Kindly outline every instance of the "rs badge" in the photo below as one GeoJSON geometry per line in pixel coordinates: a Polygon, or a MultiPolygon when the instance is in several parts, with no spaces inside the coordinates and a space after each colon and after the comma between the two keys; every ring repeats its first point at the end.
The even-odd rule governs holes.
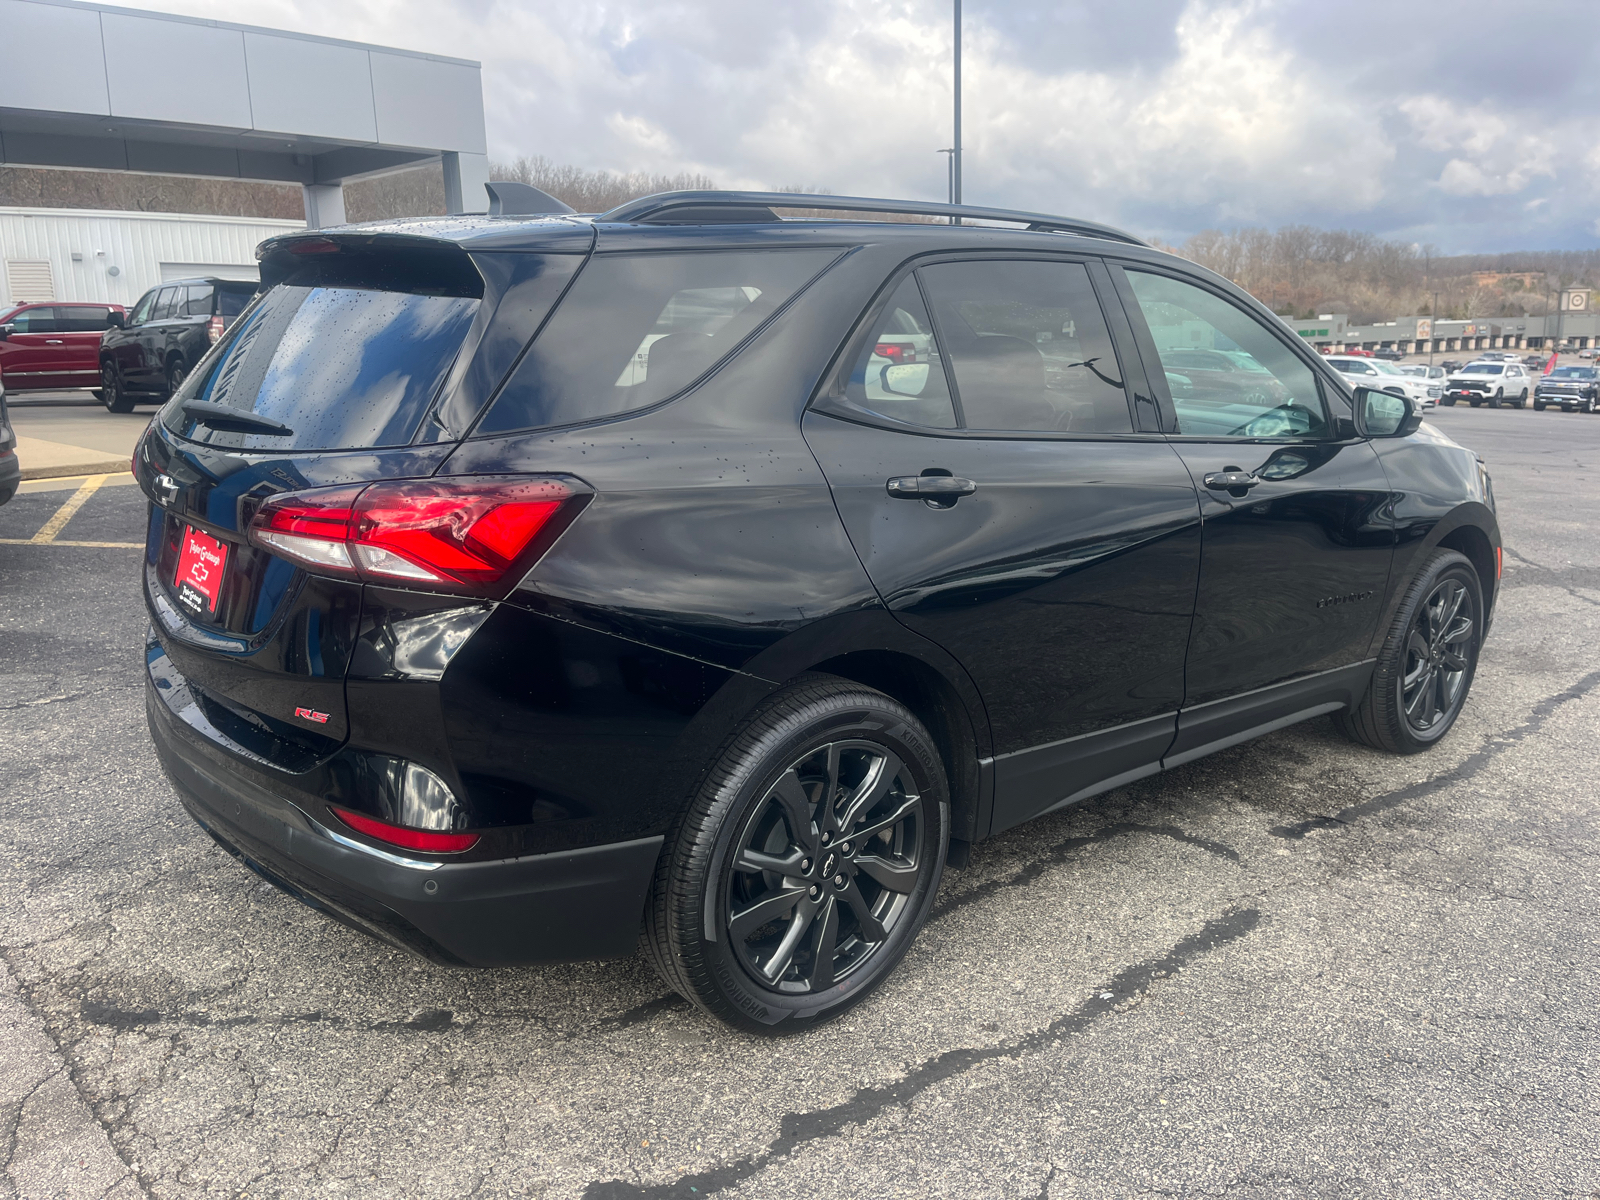
{"type": "Polygon", "coordinates": [[[294,716],[325,725],[329,719],[329,714],[304,707],[296,707],[294,716]]]}

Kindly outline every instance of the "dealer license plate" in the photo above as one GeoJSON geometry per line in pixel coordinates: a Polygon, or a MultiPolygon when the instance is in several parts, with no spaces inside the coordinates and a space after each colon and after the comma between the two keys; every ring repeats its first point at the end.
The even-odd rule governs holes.
{"type": "Polygon", "coordinates": [[[178,601],[193,614],[214,617],[225,573],[229,548],[226,544],[191,526],[186,525],[174,582],[178,601]]]}

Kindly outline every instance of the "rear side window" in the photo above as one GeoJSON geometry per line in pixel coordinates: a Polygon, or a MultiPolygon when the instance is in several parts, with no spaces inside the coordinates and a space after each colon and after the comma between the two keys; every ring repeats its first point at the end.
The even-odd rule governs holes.
{"type": "Polygon", "coordinates": [[[1061,431],[1087,433],[1132,433],[1132,422],[1123,380],[1105,321],[1085,267],[1078,263],[991,260],[933,265],[920,271],[953,372],[965,427],[1001,431],[1061,431]]]}
{"type": "Polygon", "coordinates": [[[671,397],[709,372],[837,256],[837,251],[820,249],[600,255],[586,266],[477,428],[478,435],[577,423],[639,410],[671,397]]]}
{"type": "Polygon", "coordinates": [[[189,379],[160,415],[167,428],[190,440],[249,449],[312,450],[409,445],[462,346],[480,303],[482,280],[463,262],[419,273],[390,269],[368,276],[339,264],[312,264],[269,289],[242,320],[234,322],[218,353],[189,379]],[[218,431],[195,421],[180,409],[186,399],[232,406],[286,424],[294,432],[286,435],[218,431]]]}
{"type": "Polygon", "coordinates": [[[61,332],[88,332],[101,331],[109,327],[110,307],[96,306],[57,307],[59,326],[61,332]]]}

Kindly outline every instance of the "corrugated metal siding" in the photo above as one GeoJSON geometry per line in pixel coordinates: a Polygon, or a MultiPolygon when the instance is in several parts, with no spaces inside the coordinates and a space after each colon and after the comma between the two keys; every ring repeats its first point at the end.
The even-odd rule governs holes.
{"type": "MultiPolygon", "coordinates": [[[[254,264],[254,249],[260,241],[303,226],[303,222],[189,215],[15,208],[0,207],[0,260],[49,260],[57,300],[119,303],[131,307],[146,290],[162,281],[161,264],[254,264]],[[73,261],[73,252],[81,254],[81,261],[73,261]]],[[[1,302],[10,303],[13,299],[0,271],[1,302]]]]}

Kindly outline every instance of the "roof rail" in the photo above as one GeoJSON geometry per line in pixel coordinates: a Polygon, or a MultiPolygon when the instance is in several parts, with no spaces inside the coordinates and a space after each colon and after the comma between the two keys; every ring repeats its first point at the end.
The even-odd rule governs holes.
{"type": "MultiPolygon", "coordinates": [[[[753,209],[798,208],[846,212],[885,213],[1021,223],[1030,231],[1062,232],[1144,246],[1148,243],[1116,228],[1089,221],[1023,211],[933,202],[909,201],[805,193],[718,191],[669,191],[630,201],[598,217],[598,221],[646,224],[689,224],[718,223],[708,210],[729,209],[727,223],[751,223],[753,209]]],[[[774,219],[769,212],[761,220],[774,219]]]]}

